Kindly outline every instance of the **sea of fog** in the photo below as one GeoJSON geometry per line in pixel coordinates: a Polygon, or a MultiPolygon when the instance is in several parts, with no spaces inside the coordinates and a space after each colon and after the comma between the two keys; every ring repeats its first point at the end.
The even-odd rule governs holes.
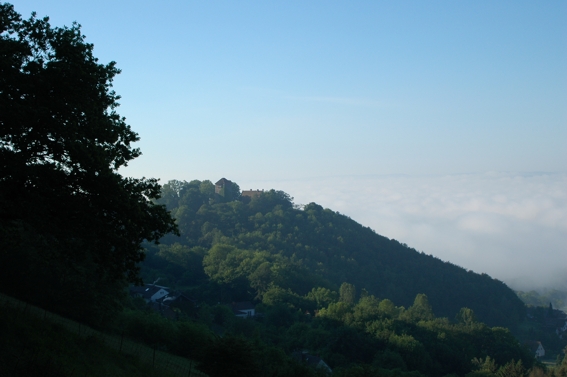
{"type": "Polygon", "coordinates": [[[285,191],[293,197],[296,204],[316,203],[346,215],[386,237],[396,239],[418,250],[473,271],[487,274],[505,282],[513,288],[523,290],[550,287],[567,291],[567,173],[501,173],[491,172],[482,174],[419,176],[393,175],[365,176],[333,176],[286,180],[253,180],[239,182],[241,189],[276,189],[285,191]]]}

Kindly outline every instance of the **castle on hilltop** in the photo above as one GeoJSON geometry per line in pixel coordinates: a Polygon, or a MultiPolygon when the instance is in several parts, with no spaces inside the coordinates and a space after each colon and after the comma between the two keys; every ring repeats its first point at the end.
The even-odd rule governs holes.
{"type": "MultiPolygon", "coordinates": [[[[223,177],[219,181],[215,183],[215,194],[228,199],[235,191],[239,189],[237,184],[223,177]]],[[[249,189],[251,190],[243,190],[240,194],[240,196],[245,197],[254,198],[260,196],[265,190],[255,190],[249,189]]]]}

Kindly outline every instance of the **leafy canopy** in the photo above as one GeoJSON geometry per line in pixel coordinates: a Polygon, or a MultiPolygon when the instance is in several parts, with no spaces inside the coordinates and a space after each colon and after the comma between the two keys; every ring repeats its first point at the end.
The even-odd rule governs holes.
{"type": "Polygon", "coordinates": [[[84,292],[88,290],[86,281],[95,283],[137,280],[137,265],[144,257],[140,243],[145,240],[155,241],[177,228],[165,208],[151,202],[160,196],[160,186],[155,179],[136,179],[122,177],[117,171],[142,153],[130,145],[140,138],[116,111],[119,97],[112,89],[113,78],[120,72],[115,63],[101,64],[93,54],[93,44],[86,43],[79,24],[74,23],[71,27],[51,27],[48,18],[37,18],[35,13],[26,21],[9,4],[0,4],[0,239],[5,246],[0,256],[0,266],[10,266],[11,273],[3,274],[5,281],[29,293],[33,288],[29,286],[42,280],[42,285],[59,287],[82,283],[84,292]]]}

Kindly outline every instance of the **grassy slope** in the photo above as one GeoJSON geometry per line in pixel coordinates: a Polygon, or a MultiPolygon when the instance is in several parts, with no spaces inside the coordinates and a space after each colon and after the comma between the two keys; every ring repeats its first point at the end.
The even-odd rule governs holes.
{"type": "Polygon", "coordinates": [[[0,330],[2,337],[0,344],[0,375],[7,376],[41,375],[46,376],[141,376],[160,376],[155,370],[145,368],[141,363],[132,356],[124,355],[105,346],[100,340],[90,337],[84,338],[65,329],[61,325],[40,321],[30,315],[4,310],[0,315],[0,330]]]}
{"type": "MultiPolygon", "coordinates": [[[[39,310],[3,296],[0,301],[0,376],[99,376],[103,377],[112,376],[145,376],[149,377],[185,375],[202,376],[198,371],[187,372],[191,367],[182,366],[184,370],[176,371],[166,367],[174,364],[177,358],[158,351],[155,369],[151,365],[154,360],[152,351],[149,356],[143,352],[145,347],[126,340],[122,346],[123,352],[119,352],[115,344],[109,342],[109,337],[98,336],[99,333],[86,327],[77,327],[78,331],[69,328],[69,324],[79,325],[70,321],[58,323],[52,321],[58,317],[46,312],[48,316],[37,315],[39,310]]],[[[191,363],[185,359],[186,364],[191,363]]]]}

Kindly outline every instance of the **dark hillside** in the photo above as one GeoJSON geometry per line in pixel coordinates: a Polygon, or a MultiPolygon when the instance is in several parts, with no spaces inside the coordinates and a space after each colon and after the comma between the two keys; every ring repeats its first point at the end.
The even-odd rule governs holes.
{"type": "Polygon", "coordinates": [[[302,297],[316,287],[324,287],[336,291],[343,282],[353,284],[360,293],[363,289],[377,297],[390,299],[397,305],[410,306],[418,293],[427,295],[436,315],[454,318],[462,307],[472,308],[479,319],[492,326],[505,326],[513,329],[524,316],[524,305],[514,292],[501,282],[485,274],[478,274],[417,251],[400,242],[387,238],[345,216],[311,202],[302,209],[294,206],[288,194],[274,190],[258,193],[252,197],[246,196],[226,199],[216,193],[211,181],[173,182],[164,185],[161,204],[165,204],[177,220],[182,237],[168,236],[158,250],[148,251],[148,262],[159,263],[158,255],[180,265],[179,258],[191,259],[192,271],[196,263],[204,258],[206,275],[200,270],[193,271],[190,276],[182,268],[171,275],[172,283],[184,285],[195,285],[209,277],[215,282],[229,286],[239,298],[262,298],[274,285],[302,297]]]}
{"type": "Polygon", "coordinates": [[[105,377],[109,376],[122,377],[165,377],[186,376],[189,372],[196,376],[204,376],[191,368],[191,361],[162,352],[152,353],[152,348],[115,336],[94,330],[84,325],[4,295],[0,294],[0,377],[31,376],[53,377],[80,376],[105,377]]]}

